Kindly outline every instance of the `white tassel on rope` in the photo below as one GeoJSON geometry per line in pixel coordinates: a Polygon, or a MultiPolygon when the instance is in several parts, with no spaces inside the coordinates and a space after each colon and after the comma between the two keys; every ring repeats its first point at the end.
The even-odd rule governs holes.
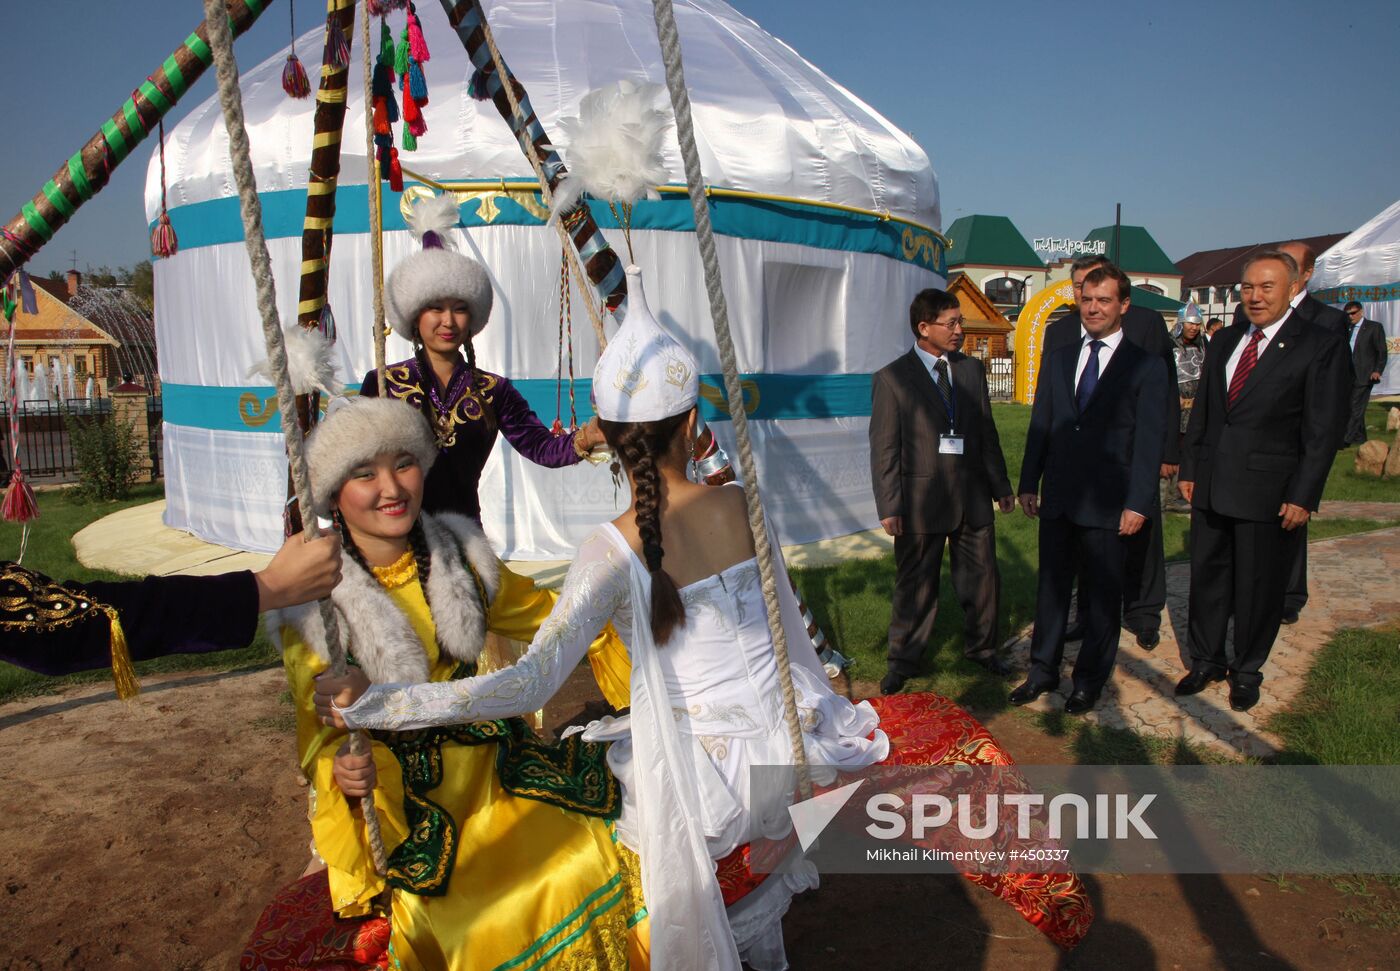
{"type": "Polygon", "coordinates": [[[555,189],[551,207],[551,221],[571,209],[584,192],[612,203],[630,205],[644,197],[655,200],[661,198],[655,187],[666,182],[668,175],[662,153],[666,134],[672,123],[671,113],[658,106],[665,90],[662,86],[623,80],[588,93],[580,100],[578,116],[561,120],[559,126],[568,146],[562,152],[569,171],[555,189]]]}
{"type": "MultiPolygon", "coordinates": [[[[332,397],[340,395],[345,387],[336,374],[332,344],[319,329],[310,329],[294,324],[283,329],[283,337],[289,376],[294,394],[298,396],[320,391],[332,397]]],[[[264,358],[252,366],[247,373],[248,378],[260,377],[275,385],[272,368],[268,359],[264,358]]]]}

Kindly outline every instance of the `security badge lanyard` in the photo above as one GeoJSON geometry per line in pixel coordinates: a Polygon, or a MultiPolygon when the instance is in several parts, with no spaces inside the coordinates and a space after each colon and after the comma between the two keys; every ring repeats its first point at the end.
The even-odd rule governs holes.
{"type": "MultiPolygon", "coordinates": [[[[949,422],[950,433],[939,435],[939,454],[950,455],[964,455],[964,437],[956,433],[956,389],[954,388],[947,402],[943,402],[942,395],[938,395],[940,402],[943,406],[949,422]]],[[[951,379],[949,383],[951,388],[951,379]]]]}

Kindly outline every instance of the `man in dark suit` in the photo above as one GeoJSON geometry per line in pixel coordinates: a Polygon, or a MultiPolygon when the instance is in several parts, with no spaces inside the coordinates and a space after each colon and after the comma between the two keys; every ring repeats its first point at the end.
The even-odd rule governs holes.
{"type": "Polygon", "coordinates": [[[872,480],[880,523],[893,538],[897,572],[889,634],[888,671],[881,683],[882,694],[895,694],[917,670],[936,619],[943,549],[949,545],[953,586],[965,614],[965,656],[997,675],[1010,673],[997,657],[1000,581],[996,558],[993,504],[1010,513],[1015,504],[991,408],[983,363],[959,352],[963,342],[962,317],[957,299],[940,289],[920,291],[910,306],[910,324],[917,341],[913,349],[873,375],[872,412],[869,427],[872,480]]]}
{"type": "Polygon", "coordinates": [[[1057,348],[1045,355],[1039,375],[1018,491],[1026,515],[1040,518],[1037,602],[1029,676],[1009,697],[1012,704],[1021,706],[1058,687],[1075,563],[1080,577],[1080,610],[1085,632],[1073,670],[1073,687],[1064,710],[1075,715],[1092,709],[1112,672],[1117,650],[1128,538],[1144,530],[1150,513],[1158,509],[1158,485],[1166,424],[1166,372],[1161,360],[1127,339],[1121,325],[1130,302],[1130,282],[1122,272],[1110,264],[1093,268],[1084,278],[1079,305],[1085,337],[1080,343],[1057,348]]]}
{"type": "Polygon", "coordinates": [[[1366,441],[1365,410],[1370,401],[1372,387],[1380,381],[1387,362],[1387,343],[1384,328],[1379,322],[1365,319],[1361,303],[1350,300],[1343,309],[1349,323],[1347,337],[1350,348],[1354,375],[1349,412],[1349,420],[1344,441],[1344,445],[1358,445],[1366,441]]]}
{"type": "MultiPolygon", "coordinates": [[[[1344,313],[1313,298],[1307,289],[1315,268],[1316,254],[1308,245],[1300,241],[1290,241],[1279,246],[1278,250],[1293,259],[1299,270],[1299,289],[1289,303],[1303,321],[1343,338],[1347,337],[1349,323],[1344,313]]],[[[1298,541],[1292,544],[1292,556],[1287,582],[1282,624],[1295,624],[1308,599],[1307,572],[1307,527],[1305,522],[1300,528],[1298,541]]],[[[1339,419],[1334,448],[1341,448],[1347,432],[1348,411],[1345,407],[1338,412],[1339,419]]],[[[1237,326],[1249,326],[1249,321],[1243,300],[1235,309],[1233,323],[1237,326]]]]}
{"type": "Polygon", "coordinates": [[[1306,322],[1291,302],[1301,286],[1298,264],[1283,251],[1268,251],[1252,257],[1245,267],[1240,294],[1250,323],[1226,328],[1210,345],[1183,447],[1180,490],[1192,504],[1189,642],[1193,667],[1175,688],[1178,697],[1198,693],[1210,683],[1230,677],[1230,707],[1245,712],[1258,702],[1262,671],[1282,620],[1290,565],[1304,525],[1318,506],[1335,453],[1339,417],[1352,378],[1347,348],[1340,336],[1306,322]],[[1234,617],[1234,659],[1226,655],[1227,624],[1234,617]]]}
{"type": "MultiPolygon", "coordinates": [[[[1147,526],[1128,540],[1124,566],[1122,624],[1135,634],[1137,645],[1147,650],[1153,650],[1161,640],[1159,630],[1166,599],[1165,566],[1159,496],[1144,514],[1148,516],[1147,526]]],[[[1179,459],[1180,400],[1175,388],[1176,365],[1173,342],[1162,315],[1155,311],[1127,304],[1121,326],[1125,339],[1163,361],[1167,433],[1162,444],[1161,478],[1166,479],[1177,474],[1179,459]]],[[[1047,327],[1042,360],[1060,346],[1082,346],[1085,332],[1078,309],[1047,327]]],[[[1071,280],[1077,305],[1080,300],[1083,281],[1093,267],[1112,264],[1104,256],[1089,256],[1078,259],[1071,266],[1071,280]]],[[[1082,636],[1082,623],[1076,622],[1067,634],[1069,641],[1082,636]]]]}

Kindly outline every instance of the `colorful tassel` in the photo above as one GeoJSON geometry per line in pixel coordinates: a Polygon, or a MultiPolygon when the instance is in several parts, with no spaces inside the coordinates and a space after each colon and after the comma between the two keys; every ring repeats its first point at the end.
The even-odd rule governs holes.
{"type": "Polygon", "coordinates": [[[114,683],[117,697],[125,702],[139,695],[139,683],[136,676],[127,640],[115,608],[108,606],[104,608],[108,616],[110,627],[109,642],[114,683]]]}
{"type": "Polygon", "coordinates": [[[21,298],[21,307],[24,313],[30,315],[38,315],[38,310],[34,288],[30,276],[22,269],[18,272],[21,298]]]}
{"type": "Polygon", "coordinates": [[[35,494],[25,479],[21,470],[17,468],[12,473],[10,483],[0,504],[0,518],[7,522],[26,523],[39,518],[39,511],[35,494]]]}
{"type": "Polygon", "coordinates": [[[309,79],[304,68],[296,54],[292,53],[287,58],[282,76],[282,85],[285,92],[294,99],[301,99],[307,97],[310,92],[309,79]]]}
{"type": "Polygon", "coordinates": [[[336,326],[334,317],[328,301],[321,309],[318,321],[318,328],[322,334],[329,341],[333,343],[336,338],[336,326]]]}
{"type": "Polygon", "coordinates": [[[349,43],[340,24],[338,13],[333,13],[328,16],[327,29],[327,38],[324,59],[324,63],[336,69],[347,69],[350,58],[350,50],[349,43]]]}
{"type": "Polygon", "coordinates": [[[488,91],[489,68],[478,68],[472,73],[468,87],[468,95],[477,101],[488,101],[491,97],[488,91]]]}
{"type": "Polygon", "coordinates": [[[151,250],[153,255],[160,258],[168,258],[178,253],[178,240],[167,212],[163,210],[152,233],[151,240],[151,250]]]}
{"type": "Polygon", "coordinates": [[[425,76],[420,63],[411,59],[408,73],[409,89],[413,97],[420,106],[428,104],[429,99],[425,76]]]}
{"type": "Polygon", "coordinates": [[[391,130],[385,98],[375,97],[373,104],[373,124],[375,135],[391,134],[391,130]]]}
{"type": "Polygon", "coordinates": [[[405,28],[395,49],[394,66],[395,72],[400,78],[408,72],[411,59],[407,29],[405,28]]]}
{"type": "Polygon", "coordinates": [[[430,54],[421,30],[421,26],[414,6],[412,2],[408,3],[407,25],[411,58],[421,63],[427,63],[430,59],[430,54]]]}
{"type": "Polygon", "coordinates": [[[417,147],[417,139],[410,127],[405,126],[402,137],[402,146],[405,151],[416,151],[417,147]]]}
{"type": "Polygon", "coordinates": [[[397,150],[390,147],[390,159],[389,180],[392,191],[401,193],[404,187],[403,178],[397,150]]]}
{"type": "Polygon", "coordinates": [[[395,47],[391,31],[386,22],[381,21],[380,51],[377,61],[392,67],[395,61],[395,47]]]}

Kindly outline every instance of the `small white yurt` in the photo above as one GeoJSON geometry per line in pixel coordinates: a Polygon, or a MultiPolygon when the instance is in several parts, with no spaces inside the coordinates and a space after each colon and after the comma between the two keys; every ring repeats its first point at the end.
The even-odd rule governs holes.
{"type": "MultiPolygon", "coordinates": [[[[678,0],[675,6],[705,180],[732,193],[712,199],[717,242],[760,476],[771,515],[784,542],[806,542],[876,526],[867,457],[870,374],[909,347],[907,306],[918,289],[943,285],[938,186],[927,155],[909,137],[757,24],[717,0],[678,0]]],[[[155,266],[155,298],[165,423],[166,523],[221,545],[266,552],[279,544],[287,465],[272,389],[247,373],[265,355],[221,112],[212,96],[166,135],[167,205],[181,248],[155,266]]],[[[567,351],[560,342],[560,239],[544,220],[531,166],[493,104],[469,96],[471,64],[437,4],[418,4],[432,59],[424,66],[431,97],[417,151],[399,153],[404,169],[455,190],[462,205],[458,247],[486,264],[497,292],[492,318],[475,342],[478,365],[514,380],[546,425],[570,418],[567,351]]],[[[483,5],[500,49],[551,138],[588,92],[621,79],[665,84],[651,4],[645,0],[501,0],[483,5]]],[[[521,558],[567,557],[590,528],[625,506],[605,467],[538,468],[499,443],[480,484],[483,524],[502,555],[521,558]]],[[[244,72],[241,88],[283,322],[295,317],[314,99],[291,100],[279,85],[286,51],[244,72]]],[[[706,374],[703,413],[736,461],[688,198],[682,191],[636,205],[631,241],[653,310],[691,347],[706,374]]],[[[340,375],[352,388],[372,366],[372,291],[361,54],[357,24],[328,291],[337,326],[340,375]]],[[[599,350],[582,301],[599,297],[571,291],[575,393],[580,423],[589,416],[588,381],[599,350]]],[[[383,219],[386,269],[416,247],[386,182],[383,219]]],[[[609,243],[627,261],[623,235],[605,203],[591,205],[609,243]]],[[[153,152],[145,197],[150,222],[160,215],[160,166],[153,152]]],[[[296,53],[309,68],[321,62],[322,28],[299,38],[296,53]]],[[[685,185],[673,128],[665,155],[670,185],[685,185]]],[[[391,336],[388,361],[409,358],[411,347],[391,336]]]]}
{"type": "Polygon", "coordinates": [[[1400,394],[1400,201],[1397,201],[1319,256],[1310,285],[1311,292],[1319,300],[1339,306],[1355,299],[1362,304],[1365,317],[1381,323],[1385,328],[1388,344],[1388,363],[1379,383],[1373,387],[1373,394],[1400,394]]]}

